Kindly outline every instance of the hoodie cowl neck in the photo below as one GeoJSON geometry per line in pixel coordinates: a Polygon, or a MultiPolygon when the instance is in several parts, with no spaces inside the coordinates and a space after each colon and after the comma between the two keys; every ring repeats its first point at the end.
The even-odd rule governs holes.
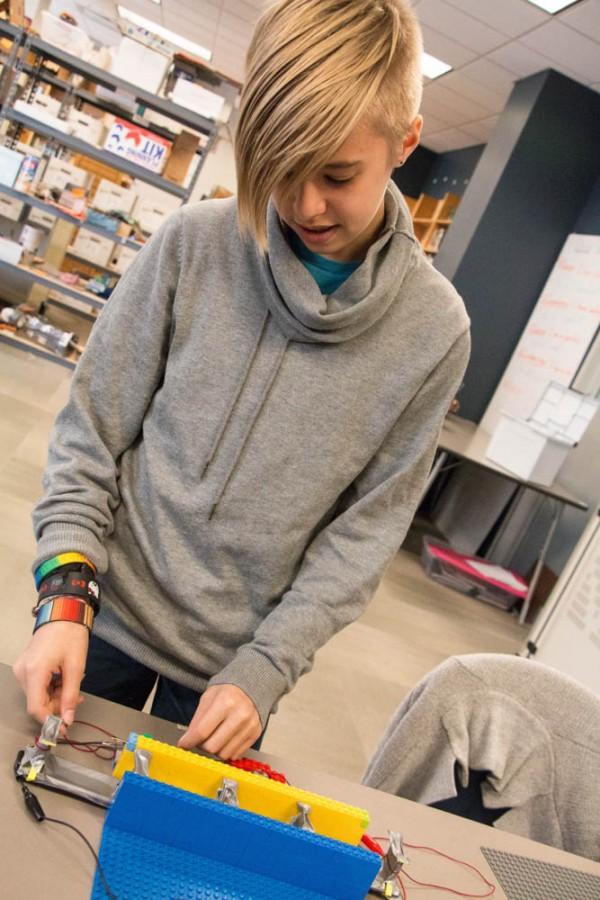
{"type": "Polygon", "coordinates": [[[268,255],[262,258],[261,270],[265,286],[265,299],[269,310],[286,336],[292,340],[316,343],[338,343],[357,337],[381,318],[401,293],[403,281],[418,251],[409,211],[397,187],[390,180],[385,197],[385,221],[380,235],[370,247],[363,262],[344,284],[333,294],[324,296],[313,278],[291,248],[286,237],[283,225],[272,202],[268,206],[267,223],[269,250],[268,255]]]}

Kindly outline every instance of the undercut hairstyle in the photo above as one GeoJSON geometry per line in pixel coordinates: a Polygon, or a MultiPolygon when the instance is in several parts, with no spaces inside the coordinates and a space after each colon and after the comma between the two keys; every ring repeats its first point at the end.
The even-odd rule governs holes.
{"type": "Polygon", "coordinates": [[[241,96],[239,121],[235,141],[239,222],[242,232],[252,236],[264,252],[267,246],[266,229],[267,206],[273,190],[282,186],[291,192],[330,160],[358,124],[363,122],[389,140],[390,148],[398,147],[419,111],[422,94],[422,38],[419,23],[406,0],[281,0],[265,12],[256,26],[246,59],[246,79],[241,96]]]}

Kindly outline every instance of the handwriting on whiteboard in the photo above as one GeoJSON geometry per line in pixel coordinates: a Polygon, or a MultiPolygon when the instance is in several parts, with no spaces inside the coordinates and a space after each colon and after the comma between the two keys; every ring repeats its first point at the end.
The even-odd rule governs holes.
{"type": "Polygon", "coordinates": [[[571,234],[567,239],[503,376],[481,422],[483,429],[492,432],[497,424],[501,411],[523,418],[529,417],[549,383],[555,381],[566,386],[570,385],[600,325],[600,236],[571,234]]]}

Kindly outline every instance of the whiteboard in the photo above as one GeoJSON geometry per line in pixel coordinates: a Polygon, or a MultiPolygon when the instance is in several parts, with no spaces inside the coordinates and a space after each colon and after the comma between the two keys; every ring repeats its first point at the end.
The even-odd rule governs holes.
{"type": "Polygon", "coordinates": [[[538,649],[532,657],[537,661],[564,672],[600,695],[600,515],[596,514],[588,524],[552,593],[534,624],[529,639],[538,649]]]}
{"type": "Polygon", "coordinates": [[[596,334],[600,321],[600,236],[571,234],[566,241],[547,281],[518,344],[480,424],[485,431],[494,432],[502,411],[519,418],[529,418],[551,380],[567,387],[571,384],[596,334]]]}

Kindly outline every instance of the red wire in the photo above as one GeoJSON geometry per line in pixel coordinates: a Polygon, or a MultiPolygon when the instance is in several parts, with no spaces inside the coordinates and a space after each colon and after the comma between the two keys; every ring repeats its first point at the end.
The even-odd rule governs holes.
{"type": "MultiPolygon", "coordinates": [[[[413,877],[404,868],[401,873],[415,884],[421,886],[447,892],[457,896],[479,900],[492,896],[496,890],[496,886],[488,880],[478,868],[467,862],[451,856],[435,848],[422,845],[417,845],[404,842],[403,846],[412,849],[422,850],[431,852],[457,864],[467,867],[476,873],[490,890],[483,894],[474,894],[459,891],[453,888],[433,883],[422,882],[413,877]]],[[[390,839],[386,837],[371,838],[367,835],[363,835],[362,841],[369,849],[380,848],[374,852],[383,852],[377,841],[390,839]]],[[[403,893],[403,900],[407,900],[406,888],[399,874],[397,878],[403,893]]]]}
{"type": "Polygon", "coordinates": [[[77,724],[86,726],[101,732],[110,737],[122,741],[123,739],[101,727],[89,722],[82,720],[75,719],[73,724],[77,724]]]}

